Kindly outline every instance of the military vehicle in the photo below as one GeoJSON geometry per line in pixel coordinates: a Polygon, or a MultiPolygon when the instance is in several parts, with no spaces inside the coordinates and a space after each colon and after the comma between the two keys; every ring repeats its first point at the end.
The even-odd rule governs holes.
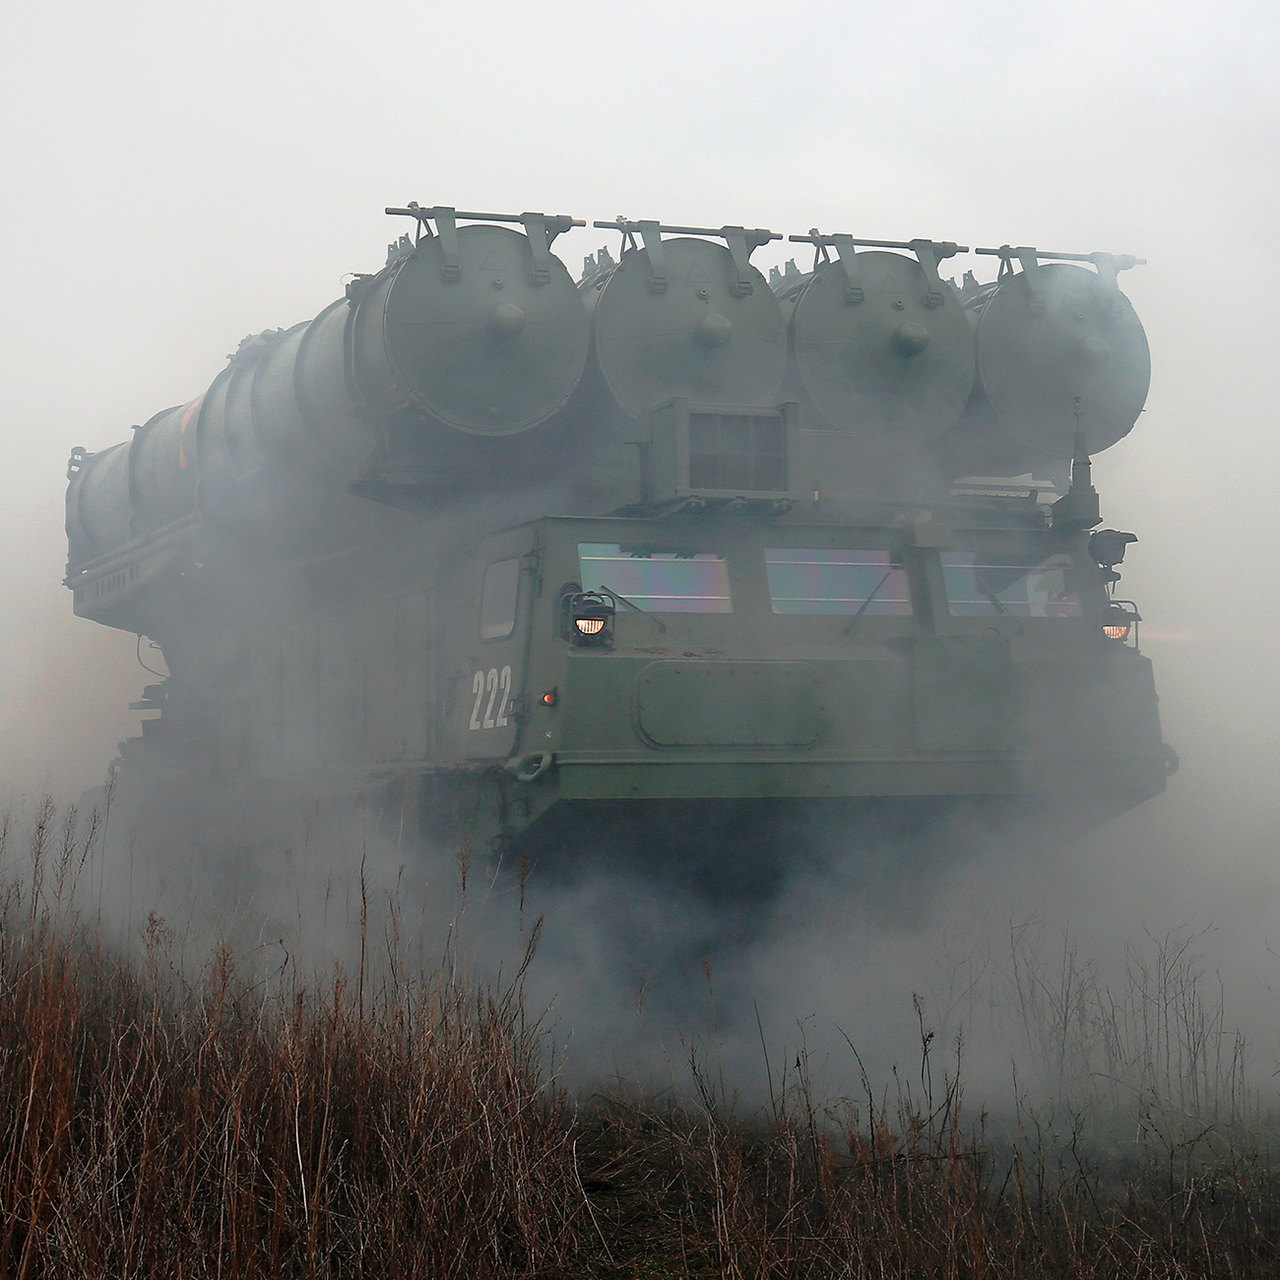
{"type": "Polygon", "coordinates": [[[133,706],[146,713],[140,737],[121,745],[120,777],[250,814],[285,796],[370,797],[405,830],[543,858],[629,841],[643,859],[676,847],[712,877],[748,845],[783,863],[816,840],[854,846],[862,829],[938,829],[959,811],[1087,828],[1161,793],[1177,759],[1161,738],[1151,664],[1138,647],[1139,610],[1115,591],[1130,534],[1103,528],[1089,458],[1127,435],[1143,407],[1151,374],[1145,332],[1117,280],[1137,259],[1009,246],[975,250],[999,265],[991,283],[945,281],[939,269],[967,247],[933,240],[879,241],[813,231],[790,237],[814,263],[761,275],[751,254],[780,235],[767,229],[596,221],[621,237],[621,251],[592,253],[577,284],[551,248],[578,221],[565,216],[483,214],[413,204],[386,212],[414,220],[378,272],[354,277],[343,296],[307,323],[246,338],[202,396],[154,415],[113,448],[70,455],[67,583],[78,615],[152,640],[168,669],[133,706]]]}

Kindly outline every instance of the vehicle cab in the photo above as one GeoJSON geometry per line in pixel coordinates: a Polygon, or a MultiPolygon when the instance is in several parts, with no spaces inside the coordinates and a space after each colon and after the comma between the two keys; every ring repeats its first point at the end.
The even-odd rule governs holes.
{"type": "Polygon", "coordinates": [[[1053,529],[1033,504],[1011,502],[935,513],[903,510],[768,519],[750,511],[704,510],[660,518],[547,518],[488,539],[473,567],[474,598],[459,613],[458,664],[446,704],[460,763],[492,770],[517,797],[505,824],[514,835],[578,805],[643,801],[748,803],[969,800],[1073,807],[1091,824],[1163,790],[1167,768],[1149,662],[1137,649],[1136,615],[1111,601],[1085,532],[1053,529]]]}

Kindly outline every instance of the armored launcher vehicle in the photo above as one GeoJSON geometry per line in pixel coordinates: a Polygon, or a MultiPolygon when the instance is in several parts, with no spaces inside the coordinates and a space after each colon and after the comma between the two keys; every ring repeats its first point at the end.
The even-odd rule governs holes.
{"type": "Polygon", "coordinates": [[[402,826],[548,856],[611,836],[655,853],[669,840],[708,858],[753,834],[785,860],[810,831],[854,843],[862,823],[939,824],[961,809],[1089,827],[1161,793],[1176,759],[1162,741],[1151,664],[1138,648],[1139,611],[1114,590],[1129,534],[1103,528],[1088,459],[1128,434],[1144,405],[1151,369],[1143,328],[1116,279],[1135,259],[998,247],[995,280],[949,284],[939,268],[966,247],[935,241],[882,242],[816,232],[793,236],[815,260],[765,279],[749,259],[777,233],[744,227],[694,228],[616,220],[622,252],[592,254],[577,284],[551,248],[575,220],[532,213],[505,216],[408,205],[416,230],[312,321],[247,338],[202,396],[153,416],[120,445],[70,457],[68,585],[77,615],[154,640],[169,672],[145,691],[141,737],[121,745],[121,775],[156,792],[202,794],[242,813],[289,795],[376,796],[402,826]]]}

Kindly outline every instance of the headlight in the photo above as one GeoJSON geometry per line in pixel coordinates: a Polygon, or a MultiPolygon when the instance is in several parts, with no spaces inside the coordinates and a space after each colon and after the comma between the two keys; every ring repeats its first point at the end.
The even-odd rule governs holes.
{"type": "Polygon", "coordinates": [[[601,592],[578,592],[562,596],[562,607],[564,611],[563,633],[570,643],[609,646],[612,636],[612,622],[615,612],[614,601],[601,592]]]}
{"type": "Polygon", "coordinates": [[[1142,618],[1131,601],[1113,601],[1104,611],[1101,621],[1102,634],[1108,641],[1125,642],[1132,634],[1136,644],[1136,625],[1142,618]]]}

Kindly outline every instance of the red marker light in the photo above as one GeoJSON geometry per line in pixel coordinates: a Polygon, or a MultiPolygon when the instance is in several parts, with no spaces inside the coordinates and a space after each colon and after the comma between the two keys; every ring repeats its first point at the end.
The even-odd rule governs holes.
{"type": "Polygon", "coordinates": [[[547,706],[554,706],[557,700],[557,693],[554,689],[544,693],[541,698],[542,703],[547,706]]]}

